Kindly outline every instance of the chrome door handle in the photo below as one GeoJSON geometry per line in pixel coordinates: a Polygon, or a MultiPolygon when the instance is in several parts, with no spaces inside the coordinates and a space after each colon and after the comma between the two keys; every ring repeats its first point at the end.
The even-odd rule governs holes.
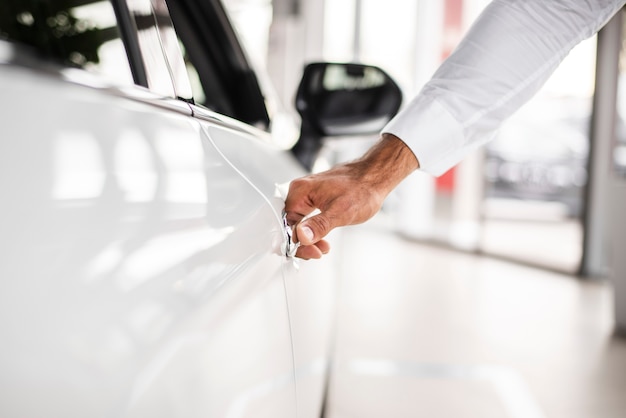
{"type": "Polygon", "coordinates": [[[283,210],[283,217],[282,215],[283,225],[283,229],[285,237],[284,250],[284,254],[289,258],[295,257],[296,252],[300,245],[300,242],[293,242],[293,232],[292,227],[288,224],[287,219],[287,215],[283,210]]]}

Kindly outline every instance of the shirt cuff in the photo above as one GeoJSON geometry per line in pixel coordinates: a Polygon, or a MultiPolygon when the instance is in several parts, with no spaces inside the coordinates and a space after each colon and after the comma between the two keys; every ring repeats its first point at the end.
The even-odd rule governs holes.
{"type": "Polygon", "coordinates": [[[421,170],[438,177],[443,174],[459,162],[469,152],[464,145],[463,129],[459,122],[434,98],[418,95],[410,104],[393,118],[383,129],[381,133],[389,133],[399,138],[412,150],[419,162],[421,170]]]}

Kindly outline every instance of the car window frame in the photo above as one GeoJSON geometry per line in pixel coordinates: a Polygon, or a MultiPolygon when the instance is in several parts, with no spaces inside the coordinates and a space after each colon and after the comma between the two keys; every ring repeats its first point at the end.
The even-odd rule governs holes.
{"type": "MultiPolygon", "coordinates": [[[[158,39],[158,52],[166,67],[166,71],[162,72],[166,75],[170,89],[166,92],[160,87],[150,85],[150,68],[146,65],[136,19],[129,5],[129,0],[109,0],[115,11],[123,41],[126,47],[128,61],[132,71],[135,84],[144,87],[158,95],[172,98],[188,103],[194,103],[193,95],[190,87],[184,88],[190,84],[187,74],[175,74],[170,67],[184,61],[180,51],[175,52],[178,56],[172,55],[172,51],[166,53],[163,38],[164,34],[159,24],[165,20],[169,27],[176,33],[170,14],[168,9],[159,11],[158,17],[153,0],[145,0],[150,9],[150,14],[145,16],[154,21],[154,26],[158,39]]],[[[163,5],[167,7],[167,3],[163,0],[163,5]]]]}
{"type": "MultiPolygon", "coordinates": [[[[190,0],[183,3],[173,0],[166,0],[175,30],[190,56],[195,53],[214,62],[213,69],[219,78],[218,82],[225,86],[224,90],[231,107],[227,112],[217,111],[219,113],[265,131],[270,129],[270,119],[263,91],[258,81],[255,70],[248,60],[225,10],[220,0],[190,0]],[[189,44],[193,44],[193,48],[188,48],[189,44]]],[[[202,66],[195,65],[197,72],[202,72],[202,66]]]]}
{"type": "Polygon", "coordinates": [[[138,36],[138,32],[133,18],[127,5],[124,0],[109,0],[114,10],[116,17],[122,40],[125,46],[127,58],[135,84],[143,87],[148,88],[148,79],[145,65],[142,59],[138,36]]]}

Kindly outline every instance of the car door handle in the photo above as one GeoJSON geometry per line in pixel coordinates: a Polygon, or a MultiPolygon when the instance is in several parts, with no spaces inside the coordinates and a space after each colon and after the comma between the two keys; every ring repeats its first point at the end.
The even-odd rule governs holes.
{"type": "Polygon", "coordinates": [[[289,258],[294,258],[296,253],[301,243],[293,241],[293,231],[292,227],[288,224],[287,219],[287,214],[283,211],[282,217],[283,225],[283,229],[285,237],[284,249],[283,253],[289,258]]]}

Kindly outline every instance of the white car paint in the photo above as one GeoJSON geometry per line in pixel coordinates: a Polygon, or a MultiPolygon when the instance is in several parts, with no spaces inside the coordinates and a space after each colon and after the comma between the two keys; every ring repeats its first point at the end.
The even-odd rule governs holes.
{"type": "Polygon", "coordinates": [[[228,118],[194,109],[186,103],[158,96],[140,87],[110,87],[87,73],[68,71],[65,75],[0,64],[2,132],[0,159],[2,206],[0,221],[0,416],[13,417],[308,417],[319,416],[327,366],[333,307],[333,262],[297,266],[281,252],[285,237],[280,217],[283,202],[274,195],[276,185],[303,174],[289,154],[267,143],[267,137],[228,118]]]}

